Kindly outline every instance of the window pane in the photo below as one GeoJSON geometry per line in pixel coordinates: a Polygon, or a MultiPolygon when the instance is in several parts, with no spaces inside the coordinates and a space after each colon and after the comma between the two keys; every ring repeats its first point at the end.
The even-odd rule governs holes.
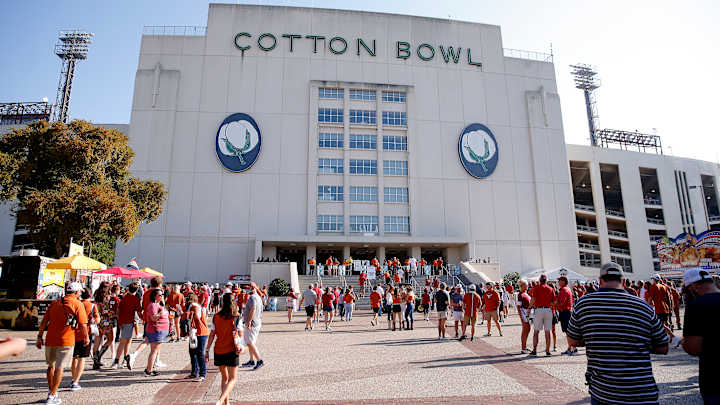
{"type": "Polygon", "coordinates": [[[319,88],[319,98],[324,99],[343,99],[344,97],[344,91],[343,89],[333,88],[319,88]]]}
{"type": "Polygon", "coordinates": [[[360,186],[358,187],[350,187],[350,201],[357,202],[377,202],[377,187],[367,186],[360,186]]]}
{"type": "Polygon", "coordinates": [[[318,108],[318,122],[327,123],[342,123],[344,119],[344,110],[340,108],[318,108]]]}
{"type": "Polygon", "coordinates": [[[368,125],[377,123],[376,115],[376,111],[372,110],[355,110],[351,109],[349,115],[350,119],[350,123],[361,124],[368,124],[368,125]]]}
{"type": "Polygon", "coordinates": [[[384,231],[387,233],[409,233],[409,217],[403,216],[384,216],[384,231]]]}
{"type": "Polygon", "coordinates": [[[344,222],[342,216],[328,215],[317,215],[317,231],[332,232],[340,232],[344,230],[344,222]]]}
{"type": "Polygon", "coordinates": [[[407,116],[405,112],[389,111],[382,111],[382,121],[383,125],[394,126],[407,126],[407,116]]]}
{"type": "Polygon", "coordinates": [[[343,201],[343,186],[334,186],[322,185],[318,187],[318,201],[343,201]]]}
{"type": "Polygon", "coordinates": [[[343,148],[344,144],[343,137],[343,133],[319,133],[318,140],[318,148],[343,148]]]}
{"type": "Polygon", "coordinates": [[[404,92],[388,91],[383,91],[382,94],[382,100],[386,102],[405,102],[406,100],[406,95],[404,92]]]}
{"type": "Polygon", "coordinates": [[[408,172],[407,171],[407,161],[389,161],[385,160],[387,161],[383,161],[383,174],[386,176],[407,176],[408,172]]]}
{"type": "Polygon", "coordinates": [[[376,101],[376,92],[372,90],[366,90],[350,89],[350,99],[355,100],[376,101]]]}
{"type": "Polygon", "coordinates": [[[377,136],[373,135],[368,135],[350,134],[349,148],[354,149],[371,149],[373,150],[377,149],[377,136]]]}
{"type": "Polygon", "coordinates": [[[377,174],[377,161],[373,160],[356,160],[352,159],[354,160],[350,160],[349,173],[352,174],[361,174],[368,175],[377,174]]]}
{"type": "Polygon", "coordinates": [[[350,232],[378,232],[378,216],[350,216],[350,232]]]}
{"type": "Polygon", "coordinates": [[[343,173],[343,159],[334,159],[320,158],[318,162],[318,173],[323,174],[339,174],[343,173]]]}
{"type": "Polygon", "coordinates": [[[388,150],[407,151],[407,136],[383,136],[383,149],[388,150]]]}
{"type": "Polygon", "coordinates": [[[389,203],[409,203],[408,192],[408,188],[384,187],[384,202],[389,203]]]}

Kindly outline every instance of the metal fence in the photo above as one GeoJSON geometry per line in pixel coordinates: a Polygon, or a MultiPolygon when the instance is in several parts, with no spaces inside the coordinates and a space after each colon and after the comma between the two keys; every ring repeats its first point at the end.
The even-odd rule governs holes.
{"type": "Polygon", "coordinates": [[[143,35],[156,36],[206,36],[206,26],[145,26],[143,29],[143,35]]]}
{"type": "Polygon", "coordinates": [[[517,49],[503,48],[503,53],[505,57],[509,57],[523,59],[545,62],[553,63],[553,55],[545,53],[539,52],[520,50],[517,49]]]}

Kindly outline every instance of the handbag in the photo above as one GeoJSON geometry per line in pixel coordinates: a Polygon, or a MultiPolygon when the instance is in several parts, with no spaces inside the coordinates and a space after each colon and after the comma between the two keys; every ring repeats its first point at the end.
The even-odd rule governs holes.
{"type": "Polygon", "coordinates": [[[192,349],[196,349],[198,345],[197,334],[197,332],[195,328],[191,328],[189,333],[188,336],[189,348],[192,349]]]}
{"type": "Polygon", "coordinates": [[[234,337],[234,344],[235,352],[238,354],[242,353],[242,352],[245,347],[242,336],[237,328],[233,333],[234,337]]]}
{"type": "Polygon", "coordinates": [[[100,335],[98,326],[97,325],[94,320],[95,318],[91,315],[94,313],[95,309],[95,305],[93,304],[91,308],[90,325],[90,335],[96,337],[100,335]]]}

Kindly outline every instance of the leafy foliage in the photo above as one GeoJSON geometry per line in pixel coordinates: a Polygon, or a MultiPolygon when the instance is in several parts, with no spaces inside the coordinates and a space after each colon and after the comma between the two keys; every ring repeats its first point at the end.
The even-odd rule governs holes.
{"type": "Polygon", "coordinates": [[[513,272],[506,274],[503,278],[503,284],[510,284],[514,287],[516,288],[518,287],[519,275],[517,272],[513,272]]]}
{"type": "Polygon", "coordinates": [[[0,137],[0,202],[9,203],[20,222],[28,227],[32,239],[42,254],[61,257],[71,238],[77,243],[84,243],[94,258],[112,264],[115,240],[129,241],[137,233],[140,224],[152,222],[160,216],[166,196],[163,184],[154,181],[137,179],[131,176],[129,170],[134,154],[128,143],[128,137],[117,130],[98,127],[84,121],[75,121],[67,125],[60,122],[49,124],[45,121],[38,121],[20,129],[16,129],[0,137]]]}
{"type": "Polygon", "coordinates": [[[268,287],[268,292],[269,296],[274,296],[276,297],[281,296],[285,296],[289,292],[290,288],[288,284],[285,280],[279,278],[275,278],[277,279],[272,280],[268,287]]]}

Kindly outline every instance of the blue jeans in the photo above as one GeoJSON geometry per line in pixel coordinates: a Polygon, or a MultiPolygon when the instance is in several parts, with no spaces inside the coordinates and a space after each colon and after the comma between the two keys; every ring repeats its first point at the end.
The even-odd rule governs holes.
{"type": "Polygon", "coordinates": [[[204,354],[206,345],[207,344],[208,336],[197,336],[197,341],[198,343],[196,349],[189,349],[190,358],[191,362],[191,375],[193,376],[206,377],[206,366],[204,354]]]}
{"type": "Polygon", "coordinates": [[[352,311],[353,313],[352,303],[345,303],[344,306],[344,312],[346,321],[351,321],[352,319],[352,311]]]}
{"type": "Polygon", "coordinates": [[[406,306],[404,317],[407,322],[414,322],[414,304],[412,303],[407,303],[406,306]]]}

